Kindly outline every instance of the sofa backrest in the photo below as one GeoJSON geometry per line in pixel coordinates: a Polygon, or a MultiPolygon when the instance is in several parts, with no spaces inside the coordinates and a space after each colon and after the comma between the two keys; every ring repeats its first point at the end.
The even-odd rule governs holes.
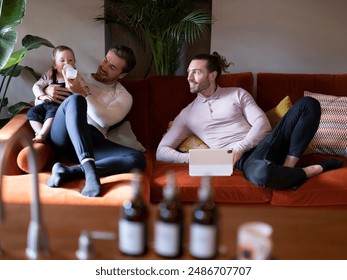
{"type": "Polygon", "coordinates": [[[276,106],[282,99],[288,95],[293,103],[295,102],[304,95],[304,91],[309,91],[317,93],[341,96],[347,96],[347,74],[298,74],[276,73],[257,73],[257,92],[256,96],[257,104],[265,111],[266,111],[276,106]]]}
{"type": "Polygon", "coordinates": [[[132,107],[130,111],[126,117],[126,120],[129,120],[133,131],[140,143],[146,147],[149,147],[151,139],[149,132],[149,98],[150,94],[149,89],[149,83],[148,79],[130,80],[121,80],[122,85],[126,88],[133,98],[133,103],[132,107]]]}

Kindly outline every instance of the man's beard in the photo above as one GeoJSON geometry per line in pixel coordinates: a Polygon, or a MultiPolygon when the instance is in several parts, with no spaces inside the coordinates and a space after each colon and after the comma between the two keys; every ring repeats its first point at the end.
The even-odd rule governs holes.
{"type": "Polygon", "coordinates": [[[210,87],[210,83],[207,79],[203,84],[193,83],[194,87],[191,87],[191,84],[189,84],[190,86],[190,91],[192,94],[196,94],[201,92],[209,88],[210,87]]]}

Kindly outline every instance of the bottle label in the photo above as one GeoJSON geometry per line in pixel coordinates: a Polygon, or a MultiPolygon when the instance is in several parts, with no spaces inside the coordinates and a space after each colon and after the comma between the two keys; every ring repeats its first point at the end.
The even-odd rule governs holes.
{"type": "Polygon", "coordinates": [[[217,247],[217,230],[216,226],[212,225],[204,225],[193,223],[190,228],[190,237],[189,250],[191,255],[198,258],[211,258],[215,256],[217,250],[216,245],[217,247]]]}
{"type": "Polygon", "coordinates": [[[124,219],[120,219],[119,224],[119,248],[123,253],[131,255],[139,255],[144,253],[145,247],[145,224],[138,222],[132,222],[124,219]]]}
{"type": "Polygon", "coordinates": [[[178,255],[180,247],[180,226],[176,224],[166,223],[161,221],[157,221],[155,225],[155,237],[154,248],[156,252],[160,255],[170,257],[174,257],[178,255]]]}

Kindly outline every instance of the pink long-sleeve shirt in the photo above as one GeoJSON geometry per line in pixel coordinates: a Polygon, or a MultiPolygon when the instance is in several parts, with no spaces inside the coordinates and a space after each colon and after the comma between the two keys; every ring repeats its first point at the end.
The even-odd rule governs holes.
{"type": "Polygon", "coordinates": [[[253,98],[248,92],[241,88],[224,88],[218,87],[215,93],[211,97],[206,98],[198,94],[195,100],[186,107],[180,113],[175,119],[169,131],[165,134],[158,147],[156,155],[157,160],[182,163],[189,163],[189,154],[180,152],[176,150],[181,142],[191,135],[196,135],[211,148],[225,148],[239,151],[243,153],[256,146],[271,130],[270,124],[265,114],[258,106],[253,98]]]}

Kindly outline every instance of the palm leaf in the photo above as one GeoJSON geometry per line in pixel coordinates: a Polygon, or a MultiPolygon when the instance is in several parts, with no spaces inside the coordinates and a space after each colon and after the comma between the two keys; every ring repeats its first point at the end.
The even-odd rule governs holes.
{"type": "Polygon", "coordinates": [[[201,10],[195,10],[195,0],[143,0],[139,1],[135,0],[105,0],[104,17],[98,17],[97,20],[104,20],[108,23],[113,23],[120,26],[138,42],[146,55],[146,45],[150,48],[157,75],[173,75],[178,67],[180,62],[180,56],[183,44],[192,44],[205,33],[212,22],[212,16],[208,13],[201,10]]]}
{"type": "Polygon", "coordinates": [[[177,42],[184,41],[190,44],[195,42],[204,34],[208,31],[209,24],[213,23],[213,19],[210,14],[208,14],[203,11],[194,11],[189,14],[179,22],[168,29],[167,33],[174,38],[177,42]]]}

